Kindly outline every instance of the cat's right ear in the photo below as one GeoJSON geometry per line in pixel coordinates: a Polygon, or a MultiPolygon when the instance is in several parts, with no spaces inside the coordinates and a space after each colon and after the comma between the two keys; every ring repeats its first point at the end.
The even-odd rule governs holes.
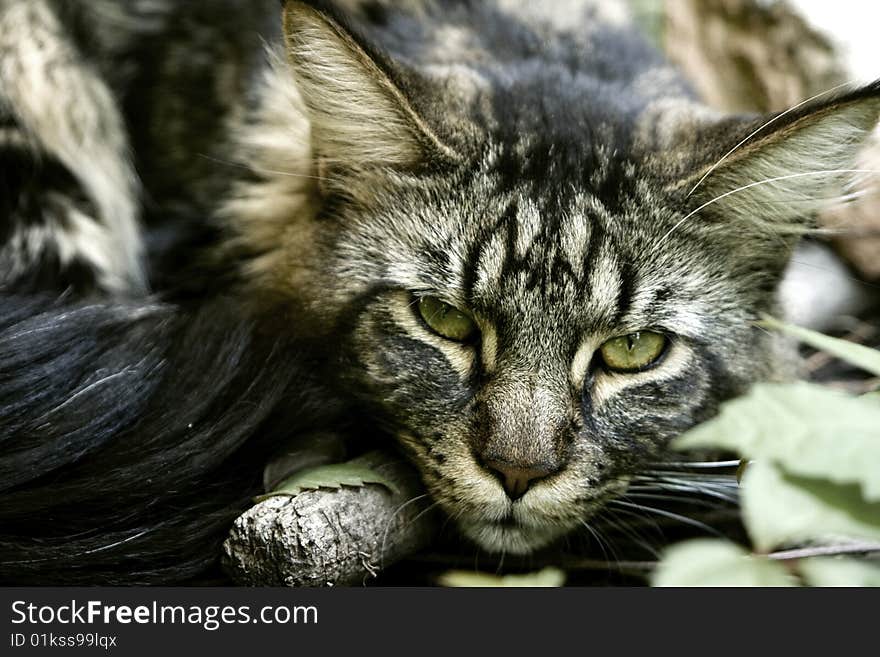
{"type": "Polygon", "coordinates": [[[797,235],[807,229],[811,216],[838,199],[845,187],[862,172],[855,163],[858,154],[877,125],[880,117],[880,80],[869,85],[804,103],[779,114],[756,119],[730,120],[707,128],[702,138],[707,142],[720,144],[727,153],[698,170],[679,185],[688,191],[693,216],[710,223],[713,214],[729,222],[734,220],[741,229],[758,228],[764,233],[797,235]]]}
{"type": "Polygon", "coordinates": [[[406,93],[407,85],[399,71],[384,54],[369,44],[347,25],[344,18],[323,3],[288,0],[284,2],[283,23],[287,55],[308,114],[316,160],[326,166],[360,172],[378,168],[416,169],[458,160],[458,156],[427,124],[414,108],[406,93]]]}

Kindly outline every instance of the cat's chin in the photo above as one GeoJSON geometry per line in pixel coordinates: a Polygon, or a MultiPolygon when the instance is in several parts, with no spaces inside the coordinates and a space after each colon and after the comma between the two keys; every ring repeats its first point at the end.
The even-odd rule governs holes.
{"type": "Polygon", "coordinates": [[[513,523],[481,522],[466,522],[460,522],[460,529],[465,536],[485,550],[494,553],[503,553],[523,555],[531,553],[545,547],[571,530],[573,528],[560,525],[556,526],[529,527],[513,523]]]}

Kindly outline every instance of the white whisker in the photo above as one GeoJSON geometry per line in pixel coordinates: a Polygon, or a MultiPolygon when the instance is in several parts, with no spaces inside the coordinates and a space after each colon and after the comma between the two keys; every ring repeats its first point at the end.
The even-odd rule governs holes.
{"type": "Polygon", "coordinates": [[[807,104],[823,96],[834,92],[846,86],[851,86],[852,82],[845,82],[817,94],[805,100],[782,112],[764,123],[759,127],[748,135],[720,158],[716,163],[712,165],[702,177],[697,182],[688,193],[686,198],[689,198],[704,181],[729,157],[753,137],[764,129],[790,113],[807,104]]]}
{"type": "MultiPolygon", "coordinates": [[[[629,499],[637,499],[654,500],[664,502],[670,502],[676,504],[688,504],[713,509],[717,509],[722,507],[717,502],[713,502],[709,500],[700,499],[692,495],[673,495],[651,492],[647,492],[636,488],[628,489],[626,496],[629,499]]],[[[710,496],[716,499],[724,499],[722,496],[710,496]]]]}
{"type": "Polygon", "coordinates": [[[668,484],[662,484],[654,487],[653,490],[687,493],[691,495],[699,495],[718,499],[733,505],[738,504],[738,496],[734,493],[729,493],[722,490],[707,488],[694,487],[668,484]]]}
{"type": "Polygon", "coordinates": [[[605,547],[604,542],[598,532],[588,523],[584,520],[580,520],[581,523],[587,530],[596,541],[602,551],[604,557],[608,562],[608,555],[605,547]]]}
{"type": "Polygon", "coordinates": [[[611,553],[611,557],[619,564],[620,562],[619,557],[610,541],[607,540],[607,537],[603,539],[598,529],[593,527],[585,521],[581,519],[581,523],[596,540],[603,554],[605,561],[610,563],[608,552],[609,550],[611,553]]]}
{"type": "Polygon", "coordinates": [[[637,475],[633,478],[645,481],[669,481],[679,483],[707,483],[737,487],[736,479],[734,474],[701,473],[691,473],[679,471],[668,471],[657,470],[653,471],[647,471],[645,474],[637,475]]]}
{"type": "Polygon", "coordinates": [[[384,556],[386,548],[388,533],[392,522],[394,518],[398,513],[411,504],[412,504],[429,496],[425,493],[412,498],[403,503],[392,512],[386,524],[383,534],[382,544],[380,552],[380,569],[384,569],[384,556]]]}
{"type": "Polygon", "coordinates": [[[832,169],[830,170],[821,170],[791,174],[771,178],[750,183],[724,193],[702,204],[698,207],[690,212],[672,227],[658,242],[655,248],[661,246],[669,237],[674,232],[689,219],[696,214],[707,207],[729,196],[755,187],[785,180],[793,179],[812,176],[849,173],[880,173],[878,170],[858,169],[832,169]]]}
{"type": "Polygon", "coordinates": [[[222,159],[199,153],[198,155],[203,158],[224,165],[247,170],[259,173],[289,177],[309,179],[325,182],[330,182],[328,178],[319,176],[259,167],[251,164],[241,163],[222,159]]]}
{"type": "Polygon", "coordinates": [[[738,467],[740,463],[739,459],[734,460],[716,461],[690,462],[685,461],[675,462],[663,462],[656,464],[665,467],[673,467],[686,469],[689,468],[721,468],[738,467]]]}
{"type": "Polygon", "coordinates": [[[609,504],[621,506],[650,513],[671,519],[695,527],[719,537],[723,537],[719,532],[706,524],[695,519],[662,509],[634,503],[626,502],[622,500],[615,499],[610,501],[609,504]]]}
{"type": "MultiPolygon", "coordinates": [[[[610,523],[612,527],[623,533],[627,536],[637,545],[649,553],[655,558],[659,558],[659,553],[656,548],[646,541],[646,539],[635,530],[635,528],[629,525],[622,519],[619,520],[609,515],[603,518],[605,522],[610,523]]],[[[634,516],[640,519],[653,522],[651,519],[634,512],[623,509],[615,509],[614,512],[634,516]]],[[[662,535],[662,530],[654,523],[653,523],[659,534],[662,535]]]]}

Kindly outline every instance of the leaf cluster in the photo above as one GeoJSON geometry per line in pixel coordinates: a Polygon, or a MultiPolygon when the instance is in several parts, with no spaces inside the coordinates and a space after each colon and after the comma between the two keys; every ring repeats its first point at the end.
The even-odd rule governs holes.
{"type": "MultiPolygon", "coordinates": [[[[710,586],[880,586],[880,478],[880,396],[875,392],[857,397],[814,383],[763,383],[755,386],[748,395],[727,403],[718,416],[681,436],[672,446],[677,449],[720,449],[738,453],[747,463],[741,482],[742,516],[753,545],[751,552],[728,541],[701,538],[669,547],[651,579],[655,586],[710,586]]],[[[783,332],[880,377],[880,351],[767,319],[763,325],[783,332]]]]}

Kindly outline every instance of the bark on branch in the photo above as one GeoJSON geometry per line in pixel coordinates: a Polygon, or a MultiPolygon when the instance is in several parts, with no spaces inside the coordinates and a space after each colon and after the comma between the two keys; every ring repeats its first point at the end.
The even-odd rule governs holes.
{"type": "Polygon", "coordinates": [[[362,585],[383,568],[426,547],[436,535],[437,523],[424,490],[413,468],[399,457],[383,452],[371,452],[356,461],[369,466],[395,487],[395,492],[380,484],[305,491],[293,496],[272,497],[257,504],[237,519],[224,546],[223,564],[226,571],[238,584],[254,586],[335,586],[362,585]]]}

